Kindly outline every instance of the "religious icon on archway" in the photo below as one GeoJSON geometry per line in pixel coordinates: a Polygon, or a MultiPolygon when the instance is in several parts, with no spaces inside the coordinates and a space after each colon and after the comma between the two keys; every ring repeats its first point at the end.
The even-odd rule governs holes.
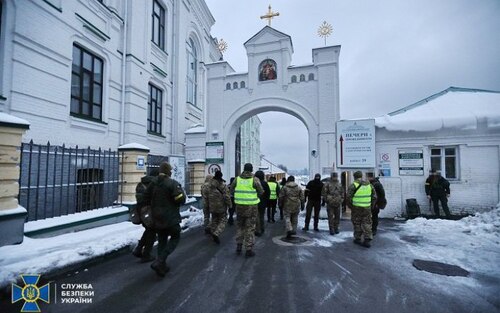
{"type": "Polygon", "coordinates": [[[261,63],[259,67],[259,81],[275,80],[277,77],[276,66],[276,62],[270,59],[267,59],[262,62],[261,63]]]}

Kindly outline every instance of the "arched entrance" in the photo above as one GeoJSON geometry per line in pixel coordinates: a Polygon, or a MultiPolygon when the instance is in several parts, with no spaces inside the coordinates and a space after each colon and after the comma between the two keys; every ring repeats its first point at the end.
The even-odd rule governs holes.
{"type": "MultiPolygon", "coordinates": [[[[271,98],[253,100],[244,104],[231,114],[224,124],[224,132],[223,136],[224,140],[224,158],[223,173],[234,173],[235,163],[234,154],[235,156],[235,141],[238,130],[243,122],[253,116],[258,114],[272,111],[285,113],[293,116],[300,120],[305,126],[308,131],[308,141],[303,144],[308,146],[308,151],[318,151],[319,142],[319,138],[316,125],[318,124],[314,117],[300,104],[287,99],[271,98]]],[[[309,169],[317,168],[319,162],[318,158],[309,153],[309,169]]],[[[289,140],[289,138],[283,138],[283,140],[289,140]]]]}
{"type": "MultiPolygon", "coordinates": [[[[339,63],[340,45],[312,49],[312,64],[297,66],[291,65],[293,50],[291,37],[270,27],[266,26],[244,44],[248,58],[248,72],[236,73],[228,62],[222,61],[206,64],[207,81],[206,88],[207,103],[205,125],[186,130],[186,160],[200,163],[191,167],[209,166],[216,159],[226,178],[234,175],[235,161],[235,139],[239,128],[244,121],[256,114],[273,111],[286,113],[299,119],[305,126],[308,132],[308,143],[304,142],[308,149],[310,174],[319,173],[327,176],[335,166],[336,146],[335,126],[339,118],[339,63]],[[206,151],[220,153],[215,158],[206,151]]],[[[294,140],[289,137],[282,140],[294,140]]]]}

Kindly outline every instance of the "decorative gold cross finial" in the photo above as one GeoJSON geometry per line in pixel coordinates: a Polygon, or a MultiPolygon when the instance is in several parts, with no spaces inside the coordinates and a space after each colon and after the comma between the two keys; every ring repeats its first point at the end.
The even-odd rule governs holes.
{"type": "Polygon", "coordinates": [[[260,16],[260,19],[268,19],[268,25],[271,26],[271,22],[272,18],[280,15],[280,13],[278,12],[273,12],[271,8],[271,5],[269,5],[267,14],[260,16]]]}

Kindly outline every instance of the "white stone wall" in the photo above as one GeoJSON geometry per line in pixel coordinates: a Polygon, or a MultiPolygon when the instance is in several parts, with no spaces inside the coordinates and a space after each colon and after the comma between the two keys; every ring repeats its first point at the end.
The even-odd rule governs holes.
{"type": "Polygon", "coordinates": [[[242,124],[241,129],[241,167],[240,171],[242,171],[244,163],[249,163],[253,164],[255,169],[259,166],[260,162],[260,128],[261,122],[258,116],[253,116],[242,124]]]}
{"type": "Polygon", "coordinates": [[[248,73],[236,73],[227,62],[218,62],[211,64],[207,64],[208,90],[208,104],[207,139],[213,131],[223,134],[225,150],[225,172],[234,172],[234,141],[237,130],[244,121],[257,114],[272,111],[284,112],[296,117],[304,123],[309,132],[309,141],[304,143],[310,151],[314,150],[318,152],[317,157],[310,157],[309,164],[312,173],[320,172],[320,168],[330,166],[335,155],[335,122],[339,119],[338,78],[338,67],[340,46],[319,48],[313,50],[313,64],[297,67],[291,66],[291,58],[293,51],[289,36],[268,27],[266,27],[245,43],[248,57],[248,73]],[[277,79],[269,81],[258,81],[258,66],[266,58],[273,59],[277,64],[277,79]],[[307,77],[305,82],[290,83],[292,74],[300,75],[302,72],[307,77]],[[245,88],[233,89],[233,84],[245,81],[245,88]],[[310,72],[314,74],[314,80],[308,80],[310,72]],[[226,89],[226,83],[231,83],[231,89],[226,89]]]}
{"type": "Polygon", "coordinates": [[[184,153],[184,131],[193,123],[204,123],[206,90],[204,64],[218,59],[210,32],[214,20],[204,0],[183,1],[159,0],[166,11],[165,51],[161,50],[151,41],[152,1],[118,0],[104,0],[102,4],[95,0],[49,1],[27,0],[20,1],[3,0],[2,34],[0,41],[0,110],[29,120],[32,126],[24,139],[42,143],[50,141],[54,146],[60,144],[110,148],[115,149],[122,143],[138,142],[151,148],[151,153],[164,155],[184,153]],[[75,42],[104,60],[104,75],[102,123],[70,116],[71,76],[72,50],[75,42]],[[197,38],[199,53],[199,101],[201,108],[194,111],[186,105],[186,39],[193,36],[197,38]],[[162,136],[147,134],[147,107],[149,82],[163,91],[162,136]],[[125,87],[125,96],[122,100],[122,68],[123,52],[126,52],[125,87]],[[121,143],[122,102],[124,102],[123,111],[124,138],[121,143]],[[125,34],[124,22],[127,23],[127,46],[124,50],[125,34]]]}
{"type": "Polygon", "coordinates": [[[406,198],[416,198],[423,214],[431,214],[431,209],[425,194],[424,184],[430,169],[430,151],[431,147],[450,146],[458,146],[458,179],[450,181],[451,196],[448,203],[452,212],[456,213],[482,211],[495,207],[499,201],[500,187],[500,129],[481,129],[468,131],[446,130],[426,133],[422,132],[389,132],[384,129],[376,128],[376,155],[378,160],[380,153],[389,153],[390,161],[391,177],[381,177],[388,199],[388,206],[379,216],[384,217],[393,217],[405,212],[406,198]],[[424,156],[424,176],[400,176],[398,166],[398,149],[422,149],[424,156]]]}

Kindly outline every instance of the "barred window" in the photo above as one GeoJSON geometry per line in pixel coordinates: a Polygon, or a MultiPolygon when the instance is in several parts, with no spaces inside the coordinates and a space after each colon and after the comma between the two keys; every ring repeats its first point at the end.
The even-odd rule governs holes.
{"type": "Polygon", "coordinates": [[[305,76],[306,75],[302,74],[300,76],[300,82],[304,82],[305,80],[305,76]]]}
{"type": "Polygon", "coordinates": [[[240,84],[240,88],[245,88],[246,86],[245,81],[241,81],[240,84]]]}
{"type": "Polygon", "coordinates": [[[291,82],[294,83],[298,82],[297,81],[297,76],[295,75],[294,74],[291,78],[291,82]]]}
{"type": "Polygon", "coordinates": [[[159,47],[163,50],[165,49],[165,9],[160,5],[159,1],[155,0],[153,2],[152,25],[152,41],[159,47]]]}
{"type": "Polygon", "coordinates": [[[103,63],[102,59],[96,56],[81,46],[74,44],[73,49],[72,74],[71,83],[71,100],[70,111],[72,115],[102,121],[102,100],[103,78],[103,63]]]}
{"type": "Polygon", "coordinates": [[[448,179],[458,179],[458,151],[457,147],[435,147],[431,149],[431,164],[431,168],[435,170],[441,170],[442,176],[448,179]]]}
{"type": "Polygon", "coordinates": [[[161,135],[162,133],[162,90],[156,87],[149,83],[148,113],[148,117],[147,122],[148,128],[148,132],[161,135]]]}
{"type": "Polygon", "coordinates": [[[314,80],[314,75],[315,74],[311,73],[308,75],[308,79],[309,81],[314,80]]]}
{"type": "Polygon", "coordinates": [[[231,88],[231,83],[228,82],[226,85],[226,90],[230,90],[231,88]]]}

